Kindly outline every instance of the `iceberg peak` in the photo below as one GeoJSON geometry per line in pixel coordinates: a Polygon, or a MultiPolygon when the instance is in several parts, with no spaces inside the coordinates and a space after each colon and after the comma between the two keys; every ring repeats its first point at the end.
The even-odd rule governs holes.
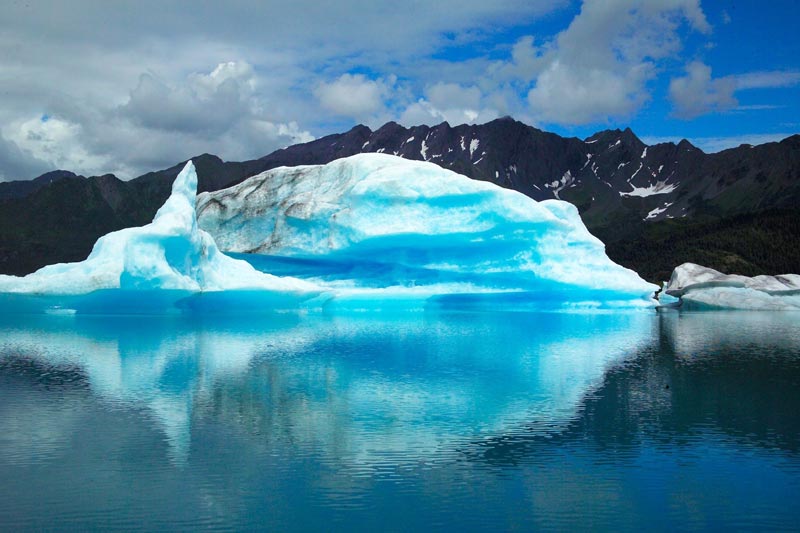
{"type": "Polygon", "coordinates": [[[181,213],[187,215],[191,212],[192,216],[196,220],[195,212],[198,179],[196,173],[192,160],[189,160],[174,181],[171,190],[171,195],[157,212],[154,218],[154,222],[161,217],[174,213],[181,213]]]}
{"type": "Polygon", "coordinates": [[[141,227],[127,228],[110,233],[98,239],[87,259],[81,262],[49,265],[25,277],[0,276],[0,292],[54,295],[80,295],[103,289],[154,290],[159,289],[194,292],[232,290],[246,290],[319,293],[318,289],[310,283],[292,278],[281,278],[257,271],[245,261],[234,259],[220,252],[212,237],[198,227],[195,209],[196,201],[197,177],[193,163],[189,160],[174,182],[171,195],[159,210],[151,223],[141,227]]]}

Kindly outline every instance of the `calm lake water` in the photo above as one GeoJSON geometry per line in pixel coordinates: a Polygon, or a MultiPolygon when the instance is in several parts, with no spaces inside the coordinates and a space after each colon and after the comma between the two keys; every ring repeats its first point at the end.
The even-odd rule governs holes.
{"type": "Polygon", "coordinates": [[[584,314],[427,312],[405,315],[293,316],[168,318],[52,316],[0,317],[0,529],[17,531],[49,529],[156,530],[170,529],[365,530],[520,530],[551,529],[631,531],[710,529],[797,530],[800,512],[800,315],[787,313],[649,313],[584,314]]]}

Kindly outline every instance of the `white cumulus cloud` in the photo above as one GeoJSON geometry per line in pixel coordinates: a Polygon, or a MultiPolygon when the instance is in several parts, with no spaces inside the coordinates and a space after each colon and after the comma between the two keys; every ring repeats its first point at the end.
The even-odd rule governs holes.
{"type": "Polygon", "coordinates": [[[800,84],[800,72],[788,71],[761,71],[713,78],[711,67],[699,61],[694,61],[686,65],[684,76],[673,78],[669,85],[669,97],[673,105],[675,116],[685,119],[691,119],[708,113],[728,111],[734,109],[763,109],[771,107],[762,105],[746,106],[739,106],[735,93],[742,90],[788,87],[800,84]]]}
{"type": "Polygon", "coordinates": [[[352,74],[346,73],[331,82],[319,84],[314,90],[314,94],[319,101],[323,108],[337,115],[346,116],[357,120],[361,120],[385,109],[385,100],[389,97],[396,79],[391,78],[387,80],[372,80],[361,74],[352,74]]]}
{"type": "Polygon", "coordinates": [[[700,62],[695,61],[687,65],[685,76],[672,79],[669,86],[669,95],[674,106],[676,116],[688,119],[713,111],[720,111],[734,108],[738,103],[733,94],[736,88],[734,78],[711,79],[711,68],[700,62]]]}
{"type": "Polygon", "coordinates": [[[553,41],[536,48],[532,39],[520,41],[514,51],[513,61],[500,72],[535,75],[535,83],[526,96],[534,117],[545,122],[574,125],[627,117],[638,111],[650,97],[647,83],[656,76],[658,60],[672,56],[680,50],[681,42],[678,29],[684,22],[696,31],[709,32],[710,27],[697,0],[585,0],[579,15],[553,41]]]}
{"type": "Polygon", "coordinates": [[[438,80],[428,78],[422,70],[444,46],[467,46],[488,38],[486,28],[503,30],[518,23],[528,23],[567,4],[567,0],[445,0],[433,3],[412,1],[401,9],[393,4],[356,0],[322,3],[313,0],[210,2],[138,0],[12,2],[3,6],[0,28],[0,86],[0,122],[3,140],[0,147],[0,174],[26,178],[58,165],[83,174],[114,172],[128,178],[206,151],[230,160],[259,157],[281,147],[349,126],[346,120],[365,121],[374,126],[399,115],[406,106],[422,96],[425,85],[438,80]],[[404,71],[402,86],[394,84],[391,72],[404,71]],[[33,125],[44,114],[54,121],[48,126],[33,125]],[[55,128],[60,125],[69,138],[60,137],[55,128]],[[360,77],[361,68],[376,74],[360,77]]]}
{"type": "Polygon", "coordinates": [[[481,90],[475,86],[466,86],[450,83],[438,83],[425,88],[425,97],[419,99],[408,106],[402,113],[399,122],[409,126],[419,124],[433,124],[446,121],[452,125],[482,123],[497,118],[498,112],[484,102],[485,98],[481,90]]]}
{"type": "Polygon", "coordinates": [[[52,112],[47,120],[42,120],[39,115],[22,117],[9,123],[4,132],[7,139],[50,168],[65,168],[88,175],[112,172],[126,179],[205,152],[217,154],[225,159],[240,160],[256,158],[284,146],[313,139],[312,135],[295,122],[275,120],[268,112],[269,106],[259,94],[257,78],[251,65],[240,61],[223,62],[206,72],[194,72],[175,82],[168,82],[151,73],[142,74],[124,102],[117,105],[72,99],[51,103],[52,112]]]}

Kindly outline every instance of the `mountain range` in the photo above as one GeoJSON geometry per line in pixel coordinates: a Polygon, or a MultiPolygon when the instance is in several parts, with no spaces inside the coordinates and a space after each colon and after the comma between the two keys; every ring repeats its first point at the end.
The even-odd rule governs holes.
{"type": "MultiPolygon", "coordinates": [[[[689,261],[724,271],[749,275],[800,272],[800,134],[759,146],[744,145],[709,155],[685,140],[648,146],[629,129],[601,131],[585,139],[560,137],[506,117],[481,125],[448,125],[405,127],[391,121],[375,131],[361,124],[346,132],[281,149],[255,160],[228,163],[209,153],[194,157],[201,192],[223,189],[273,167],[323,163],[362,152],[380,152],[434,163],[474,179],[487,181],[521,192],[536,200],[556,198],[576,204],[587,227],[606,244],[609,257],[652,281],[665,280],[674,266],[689,261]]],[[[0,273],[23,275],[49,263],[84,260],[97,238],[112,230],[148,223],[169,194],[171,185],[185,161],[170,168],[146,174],[126,182],[112,175],[85,177],[64,170],[52,171],[33,180],[0,183],[0,273]]]]}

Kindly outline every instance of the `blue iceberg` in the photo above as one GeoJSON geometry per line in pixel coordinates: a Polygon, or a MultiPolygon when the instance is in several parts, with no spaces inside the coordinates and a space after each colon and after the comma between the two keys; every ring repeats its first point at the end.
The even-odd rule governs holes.
{"type": "Polygon", "coordinates": [[[494,301],[502,306],[530,304],[537,308],[604,308],[651,306],[657,286],[642,280],[635,272],[617,265],[606,256],[603,243],[588,232],[573,204],[556,200],[537,202],[521,194],[451,172],[431,163],[413,161],[382,154],[359,154],[324,165],[271,169],[229,189],[198,196],[198,221],[226,253],[240,254],[260,269],[295,274],[305,270],[305,277],[337,291],[331,304],[366,303],[373,299],[423,299],[427,305],[438,303],[466,306],[494,301]]]}
{"type": "Polygon", "coordinates": [[[109,233],[98,240],[88,258],[82,262],[50,265],[24,277],[0,276],[0,307],[18,312],[143,313],[223,311],[244,313],[292,310],[329,310],[462,308],[586,309],[654,306],[653,293],[658,288],[607,258],[603,244],[586,230],[575,207],[563,201],[536,202],[521,194],[462,176],[432,165],[379,154],[363,154],[324,165],[276,169],[254,177],[231,189],[196,196],[197,176],[189,161],[174,183],[171,195],[150,224],[109,233]]]}

